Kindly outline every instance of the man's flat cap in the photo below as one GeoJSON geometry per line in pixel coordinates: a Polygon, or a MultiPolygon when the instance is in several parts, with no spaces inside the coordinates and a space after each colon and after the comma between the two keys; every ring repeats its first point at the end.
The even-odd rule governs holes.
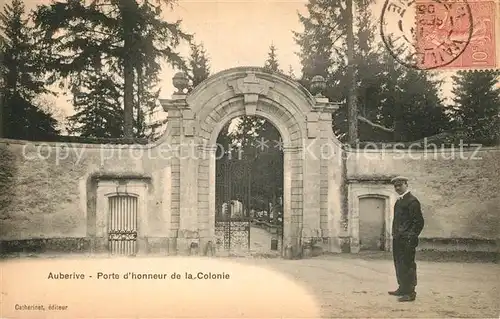
{"type": "Polygon", "coordinates": [[[391,179],[391,183],[393,184],[397,182],[407,182],[408,180],[408,178],[403,176],[398,176],[391,179]]]}

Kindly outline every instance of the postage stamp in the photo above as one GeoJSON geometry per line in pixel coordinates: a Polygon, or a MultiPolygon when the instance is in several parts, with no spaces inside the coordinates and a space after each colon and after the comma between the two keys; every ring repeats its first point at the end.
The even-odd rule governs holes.
{"type": "Polygon", "coordinates": [[[465,39],[454,41],[450,40],[449,36],[457,27],[453,22],[451,30],[444,30],[436,29],[436,26],[441,25],[445,15],[452,16],[456,19],[455,8],[451,9],[448,3],[444,3],[439,0],[426,0],[427,4],[421,4],[413,0],[386,0],[382,12],[380,21],[381,25],[380,31],[383,42],[391,55],[400,63],[411,68],[428,70],[443,67],[455,61],[465,50],[472,35],[472,12],[466,1],[461,10],[461,21],[466,24],[467,31],[465,39]],[[415,23],[417,18],[421,20],[420,24],[415,23]]]}
{"type": "Polygon", "coordinates": [[[430,69],[435,68],[444,69],[493,68],[497,67],[495,23],[497,18],[496,5],[493,1],[480,1],[476,0],[462,1],[443,1],[439,4],[429,0],[416,0],[416,50],[422,53],[417,61],[419,69],[430,69]],[[472,24],[469,14],[469,9],[472,17],[472,24]]]}
{"type": "Polygon", "coordinates": [[[498,61],[498,49],[496,45],[497,29],[497,5],[490,0],[386,0],[382,11],[380,30],[382,39],[390,54],[400,63],[408,67],[425,70],[439,69],[496,68],[498,61]]]}

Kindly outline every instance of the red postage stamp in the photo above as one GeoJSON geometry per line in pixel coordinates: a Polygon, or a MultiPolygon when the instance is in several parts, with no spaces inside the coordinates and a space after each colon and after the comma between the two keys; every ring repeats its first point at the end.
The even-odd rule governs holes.
{"type": "Polygon", "coordinates": [[[416,28],[414,36],[419,57],[417,63],[420,69],[429,69],[433,68],[444,69],[484,69],[497,67],[498,54],[496,44],[496,37],[499,30],[496,30],[498,16],[496,3],[492,1],[465,0],[453,1],[416,0],[416,28]]]}

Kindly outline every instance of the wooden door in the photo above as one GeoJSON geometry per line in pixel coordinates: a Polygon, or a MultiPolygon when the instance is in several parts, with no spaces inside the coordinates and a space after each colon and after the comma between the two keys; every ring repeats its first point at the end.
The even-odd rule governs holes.
{"type": "Polygon", "coordinates": [[[385,202],[384,198],[368,197],[366,198],[361,198],[359,204],[359,227],[360,249],[363,250],[385,250],[385,202]]]}

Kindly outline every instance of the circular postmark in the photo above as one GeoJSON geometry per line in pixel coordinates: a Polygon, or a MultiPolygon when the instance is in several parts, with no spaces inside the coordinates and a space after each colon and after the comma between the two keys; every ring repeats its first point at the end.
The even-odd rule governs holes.
{"type": "Polygon", "coordinates": [[[380,20],[380,27],[381,37],[386,47],[395,60],[406,67],[423,70],[429,70],[447,66],[457,59],[465,50],[470,42],[473,31],[473,22],[471,8],[465,0],[386,0],[383,7],[380,20]]]}

